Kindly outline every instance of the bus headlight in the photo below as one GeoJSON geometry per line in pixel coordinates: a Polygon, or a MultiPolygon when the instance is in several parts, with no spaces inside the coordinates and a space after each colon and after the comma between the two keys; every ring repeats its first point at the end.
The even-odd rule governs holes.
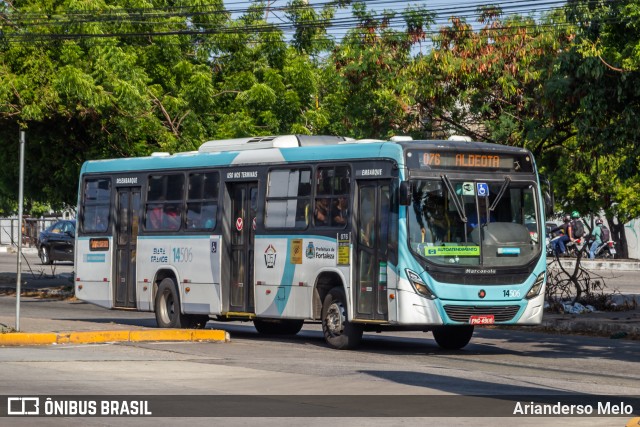
{"type": "Polygon", "coordinates": [[[409,281],[417,292],[423,296],[429,299],[435,299],[436,296],[420,277],[418,274],[409,269],[405,269],[405,272],[409,281]]]}
{"type": "Polygon", "coordinates": [[[531,299],[539,295],[540,292],[544,283],[545,276],[546,272],[543,272],[539,274],[534,283],[528,292],[525,298],[527,299],[531,299]]]}

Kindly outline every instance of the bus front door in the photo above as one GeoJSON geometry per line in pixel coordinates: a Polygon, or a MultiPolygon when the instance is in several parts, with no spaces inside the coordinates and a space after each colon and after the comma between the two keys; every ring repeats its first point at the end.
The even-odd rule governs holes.
{"type": "Polygon", "coordinates": [[[253,292],[254,274],[254,246],[258,182],[229,183],[229,192],[231,200],[231,206],[229,219],[231,240],[230,249],[230,275],[229,312],[255,313],[253,292]]]}
{"type": "Polygon", "coordinates": [[[364,320],[383,321],[388,319],[387,284],[387,270],[389,227],[390,201],[390,181],[360,181],[358,187],[358,233],[356,249],[356,280],[354,288],[355,300],[355,318],[364,320]]]}
{"type": "Polygon", "coordinates": [[[115,259],[114,308],[136,308],[136,251],[140,214],[141,192],[139,187],[125,187],[117,189],[116,222],[116,233],[114,237],[115,247],[115,259]]]}

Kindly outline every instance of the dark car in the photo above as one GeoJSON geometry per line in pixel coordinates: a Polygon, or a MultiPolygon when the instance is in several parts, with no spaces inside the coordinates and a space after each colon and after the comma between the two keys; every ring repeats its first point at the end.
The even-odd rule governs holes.
{"type": "Polygon", "coordinates": [[[76,220],[61,220],[56,222],[45,230],[40,233],[37,244],[39,257],[40,257],[42,264],[52,264],[55,260],[64,261],[74,261],[74,252],[76,220]]]}

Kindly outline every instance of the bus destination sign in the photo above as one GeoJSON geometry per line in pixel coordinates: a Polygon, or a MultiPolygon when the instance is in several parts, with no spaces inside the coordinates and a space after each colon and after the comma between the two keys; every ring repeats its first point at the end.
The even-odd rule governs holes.
{"type": "Polygon", "coordinates": [[[416,157],[417,162],[420,169],[448,169],[471,170],[497,170],[519,172],[531,172],[533,169],[530,156],[526,155],[508,155],[503,153],[487,152],[465,152],[443,151],[415,151],[409,154],[412,157],[416,157]]]}

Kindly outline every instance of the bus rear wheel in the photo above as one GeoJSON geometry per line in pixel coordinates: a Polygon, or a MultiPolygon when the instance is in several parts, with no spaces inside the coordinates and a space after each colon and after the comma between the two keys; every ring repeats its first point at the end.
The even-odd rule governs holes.
{"type": "Polygon", "coordinates": [[[357,347],[362,338],[363,328],[348,321],[348,317],[346,299],[344,291],[340,288],[333,288],[324,299],[322,311],[322,327],[324,336],[327,343],[332,347],[338,349],[351,349],[357,347]]]}
{"type": "Polygon", "coordinates": [[[458,350],[466,346],[470,342],[474,329],[473,325],[448,325],[436,327],[432,332],[435,340],[441,348],[449,350],[458,350]]]}
{"type": "Polygon", "coordinates": [[[170,278],[165,278],[159,284],[154,303],[155,315],[158,327],[163,328],[186,328],[191,327],[191,316],[183,315],[180,310],[180,303],[176,285],[174,280],[170,278]]]}
{"type": "Polygon", "coordinates": [[[254,319],[253,322],[256,329],[260,334],[269,335],[296,335],[302,328],[304,321],[300,319],[254,319]]]}

